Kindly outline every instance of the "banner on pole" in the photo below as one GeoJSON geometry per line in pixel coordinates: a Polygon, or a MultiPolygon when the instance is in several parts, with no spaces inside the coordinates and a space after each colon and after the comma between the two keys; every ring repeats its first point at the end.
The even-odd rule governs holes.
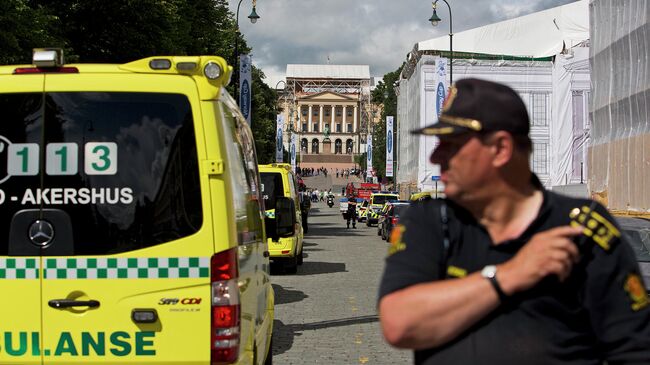
{"type": "Polygon", "coordinates": [[[240,109],[248,124],[251,125],[251,102],[252,98],[251,75],[251,64],[252,60],[250,55],[240,55],[240,66],[239,105],[240,109]]]}
{"type": "Polygon", "coordinates": [[[292,171],[296,171],[296,134],[292,134],[291,136],[290,147],[290,153],[291,161],[292,171]]]}
{"type": "Polygon", "coordinates": [[[367,137],[366,149],[367,155],[367,176],[369,177],[374,176],[373,173],[373,160],[372,162],[373,155],[372,134],[368,134],[367,137]]]}
{"type": "Polygon", "coordinates": [[[284,119],[284,115],[278,114],[276,118],[276,162],[281,163],[283,162],[283,139],[284,119]]]}
{"type": "Polygon", "coordinates": [[[385,169],[386,173],[386,177],[393,177],[393,152],[394,148],[393,143],[394,143],[393,138],[393,116],[387,116],[386,119],[386,165],[385,169]]]}

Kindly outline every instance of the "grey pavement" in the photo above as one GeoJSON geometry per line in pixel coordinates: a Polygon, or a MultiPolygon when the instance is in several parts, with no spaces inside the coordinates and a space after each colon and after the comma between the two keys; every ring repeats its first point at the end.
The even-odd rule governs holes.
{"type": "Polygon", "coordinates": [[[304,241],[304,263],[295,275],[285,274],[276,270],[272,272],[272,281],[275,294],[275,316],[273,342],[274,364],[410,364],[412,360],[411,352],[395,349],[386,344],[381,334],[376,308],[377,290],[388,246],[376,233],[376,227],[369,228],[359,223],[356,229],[346,229],[344,220],[339,213],[338,201],[332,209],[322,202],[312,204],[309,222],[310,230],[304,241]]]}

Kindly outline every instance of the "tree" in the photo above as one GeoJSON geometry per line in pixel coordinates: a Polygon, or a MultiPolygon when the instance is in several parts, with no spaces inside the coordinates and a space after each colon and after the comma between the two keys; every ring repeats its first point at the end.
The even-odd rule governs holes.
{"type": "Polygon", "coordinates": [[[31,64],[31,49],[47,46],[66,48],[65,38],[60,34],[57,19],[40,6],[30,6],[29,0],[1,0],[0,5],[0,64],[31,64]]]}
{"type": "Polygon", "coordinates": [[[265,164],[275,162],[275,138],[276,134],[275,130],[277,109],[276,108],[277,93],[265,83],[261,80],[266,77],[260,69],[252,67],[252,89],[253,95],[252,106],[252,114],[251,118],[259,164],[265,164]]]}
{"type": "MultiPolygon", "coordinates": [[[[226,59],[233,66],[235,61],[235,39],[240,54],[250,53],[250,49],[241,33],[237,31],[234,14],[228,9],[228,0],[0,0],[0,62],[4,64],[31,63],[31,48],[42,47],[59,47],[64,49],[67,62],[102,63],[123,63],[157,55],[218,55],[226,59]]],[[[261,163],[271,162],[274,157],[274,135],[277,94],[263,82],[264,74],[254,66],[252,81],[253,96],[252,105],[253,130],[261,163]]],[[[227,87],[232,94],[234,83],[227,87]]]]}
{"type": "Polygon", "coordinates": [[[385,74],[382,81],[380,81],[372,93],[372,101],[383,104],[383,109],[380,121],[374,128],[373,137],[373,168],[380,179],[385,176],[386,152],[386,116],[394,116],[394,126],[398,122],[397,117],[397,99],[394,86],[398,80],[404,64],[402,64],[398,69],[392,72],[385,74]]]}

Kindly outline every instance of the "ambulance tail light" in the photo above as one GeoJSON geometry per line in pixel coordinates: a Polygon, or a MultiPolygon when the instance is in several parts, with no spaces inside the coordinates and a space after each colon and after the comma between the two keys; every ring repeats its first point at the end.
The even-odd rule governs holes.
{"type": "Polygon", "coordinates": [[[396,225],[398,222],[399,218],[395,217],[392,217],[391,219],[391,223],[392,225],[396,225]]]}
{"type": "Polygon", "coordinates": [[[237,248],[233,248],[213,255],[211,259],[211,286],[212,308],[211,337],[211,365],[235,363],[239,357],[240,339],[240,303],[238,281],[238,276],[237,248]]]}

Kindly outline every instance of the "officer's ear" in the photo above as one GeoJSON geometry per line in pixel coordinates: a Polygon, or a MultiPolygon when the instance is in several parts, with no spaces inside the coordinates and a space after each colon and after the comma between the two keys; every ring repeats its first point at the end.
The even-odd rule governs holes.
{"type": "Polygon", "coordinates": [[[505,131],[496,131],[482,138],[484,144],[490,147],[490,151],[493,157],[492,161],[493,167],[500,168],[507,164],[512,160],[515,149],[515,142],[513,136],[509,133],[505,131]]]}

